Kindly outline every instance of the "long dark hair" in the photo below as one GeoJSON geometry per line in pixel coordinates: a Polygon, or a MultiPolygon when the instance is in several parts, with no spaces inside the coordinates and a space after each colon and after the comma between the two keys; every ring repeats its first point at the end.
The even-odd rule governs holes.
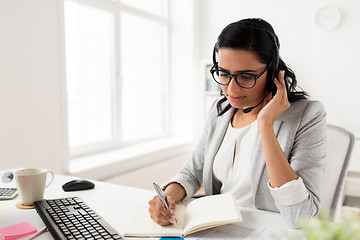
{"type": "MultiPolygon", "coordinates": [[[[264,20],[257,18],[251,18],[249,19],[244,19],[230,24],[223,29],[218,38],[214,48],[213,57],[213,68],[217,68],[216,54],[217,54],[220,48],[229,48],[239,50],[245,50],[253,52],[259,57],[259,61],[264,64],[270,65],[268,70],[266,87],[269,91],[273,92],[273,96],[276,92],[276,88],[274,85],[273,80],[281,70],[285,70],[285,83],[289,102],[293,102],[302,99],[306,99],[308,95],[306,92],[297,90],[297,81],[294,73],[279,56],[279,51],[280,43],[271,25],[264,20]]],[[[231,108],[231,104],[227,104],[223,109],[222,104],[227,100],[222,91],[219,93],[224,97],[217,102],[217,110],[219,115],[223,114],[231,108]]]]}

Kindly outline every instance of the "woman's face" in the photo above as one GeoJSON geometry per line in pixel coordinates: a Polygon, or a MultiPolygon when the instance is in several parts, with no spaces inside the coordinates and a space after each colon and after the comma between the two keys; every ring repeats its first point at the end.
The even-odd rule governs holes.
{"type": "MultiPolygon", "coordinates": [[[[232,74],[236,74],[240,72],[245,72],[254,74],[258,74],[265,69],[267,65],[259,62],[257,55],[250,51],[242,50],[237,50],[229,48],[219,48],[219,59],[218,61],[219,69],[225,70],[232,74]]],[[[239,109],[243,109],[257,105],[264,97],[267,91],[265,90],[267,71],[261,77],[257,79],[254,87],[249,89],[243,88],[238,85],[233,77],[228,85],[221,85],[222,90],[225,96],[228,100],[232,107],[239,109]]]]}

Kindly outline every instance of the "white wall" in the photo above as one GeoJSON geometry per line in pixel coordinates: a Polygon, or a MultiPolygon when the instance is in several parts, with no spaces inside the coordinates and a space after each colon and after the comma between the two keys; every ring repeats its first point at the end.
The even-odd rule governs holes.
{"type": "Polygon", "coordinates": [[[59,2],[54,0],[1,0],[0,5],[0,134],[0,155],[1,169],[20,167],[44,167],[61,173],[67,155],[66,140],[62,102],[61,68],[59,25],[59,2]]]}
{"type": "Polygon", "coordinates": [[[358,108],[360,101],[358,94],[360,87],[359,71],[360,61],[360,29],[358,25],[360,21],[360,2],[349,0],[299,0],[295,1],[281,0],[200,0],[202,5],[199,17],[200,23],[200,57],[211,62],[211,55],[214,44],[219,33],[228,23],[249,17],[260,17],[271,23],[280,40],[280,54],[284,61],[290,65],[297,75],[299,84],[304,90],[309,92],[312,98],[319,99],[325,106],[329,118],[360,136],[360,112],[358,108]],[[330,31],[326,31],[317,27],[314,20],[316,12],[322,7],[327,5],[336,6],[340,10],[342,17],[338,27],[330,31]]]}

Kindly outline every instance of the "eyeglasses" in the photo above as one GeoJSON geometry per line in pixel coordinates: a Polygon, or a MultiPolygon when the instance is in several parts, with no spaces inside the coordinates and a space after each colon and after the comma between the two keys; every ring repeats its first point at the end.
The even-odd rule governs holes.
{"type": "Polygon", "coordinates": [[[223,85],[228,85],[233,77],[234,77],[236,82],[240,87],[247,88],[251,88],[255,86],[256,82],[256,80],[262,76],[268,69],[271,64],[271,62],[265,69],[258,74],[254,74],[245,72],[241,72],[236,74],[232,74],[225,70],[218,69],[218,67],[216,63],[210,70],[210,72],[213,78],[218,84],[223,85]]]}

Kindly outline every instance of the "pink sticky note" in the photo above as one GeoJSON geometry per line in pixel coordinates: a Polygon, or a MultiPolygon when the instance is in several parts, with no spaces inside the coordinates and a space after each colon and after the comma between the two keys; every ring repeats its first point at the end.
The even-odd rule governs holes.
{"type": "Polygon", "coordinates": [[[0,229],[0,235],[4,240],[8,240],[17,238],[31,234],[37,232],[37,229],[30,224],[29,222],[25,222],[21,223],[10,226],[3,228],[0,229]]]}

